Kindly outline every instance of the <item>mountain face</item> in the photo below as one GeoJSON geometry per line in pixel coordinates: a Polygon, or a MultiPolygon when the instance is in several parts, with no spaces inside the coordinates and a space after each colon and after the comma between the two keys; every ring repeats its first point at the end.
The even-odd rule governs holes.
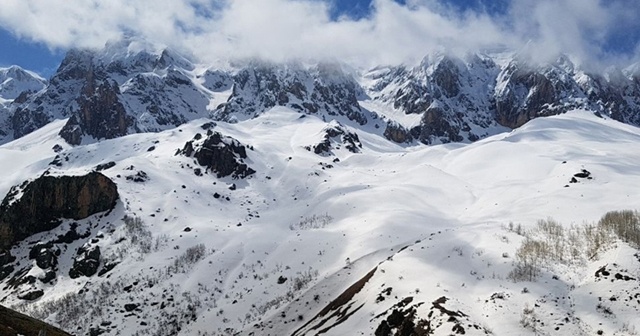
{"type": "Polygon", "coordinates": [[[46,80],[17,66],[12,66],[8,68],[0,68],[0,98],[7,100],[12,100],[17,98],[22,93],[26,91],[36,92],[41,90],[46,84],[46,80]]]}
{"type": "Polygon", "coordinates": [[[135,132],[158,131],[176,126],[192,119],[206,116],[206,105],[209,101],[206,97],[206,89],[197,87],[190,77],[193,66],[187,61],[168,50],[157,50],[141,41],[124,41],[107,45],[103,51],[86,51],[72,50],[67,55],[45,89],[13,104],[12,127],[14,138],[18,138],[56,119],[70,118],[62,134],[69,143],[78,145],[85,137],[97,139],[109,139],[135,132]]]}
{"type": "Polygon", "coordinates": [[[253,118],[276,106],[288,107],[303,114],[322,116],[325,120],[340,118],[358,127],[373,125],[385,138],[398,143],[423,143],[472,142],[504,130],[517,128],[533,118],[561,114],[573,109],[585,109],[633,125],[640,125],[640,72],[629,69],[609,69],[602,74],[582,70],[564,56],[549,64],[536,64],[517,54],[470,54],[462,58],[440,53],[428,55],[417,66],[380,67],[359,74],[337,63],[302,64],[294,62],[279,64],[254,60],[215,68],[198,65],[171,50],[133,39],[124,39],[97,51],[73,50],[68,53],[57,71],[43,89],[44,82],[33,79],[28,81],[28,72],[5,71],[29,83],[21,95],[14,89],[7,91],[4,113],[6,121],[1,130],[6,141],[23,136],[56,119],[69,119],[61,134],[69,144],[113,138],[133,133],[165,130],[198,118],[210,117],[216,120],[235,122],[253,118]]]}
{"type": "Polygon", "coordinates": [[[306,68],[296,63],[280,65],[261,62],[251,62],[247,66],[238,71],[233,78],[233,88],[228,101],[217,108],[214,117],[221,120],[244,120],[257,115],[275,106],[285,106],[306,114],[319,114],[329,118],[337,116],[345,116],[350,120],[360,125],[365,125],[372,116],[359,106],[358,98],[362,96],[362,91],[355,79],[344,72],[338,64],[321,64],[306,68]]]}
{"type": "Polygon", "coordinates": [[[38,76],[17,66],[12,66],[8,68],[0,68],[0,143],[12,138],[10,132],[11,128],[9,107],[13,101],[23,101],[28,95],[43,89],[47,81],[38,76]]]}
{"type": "Polygon", "coordinates": [[[379,100],[406,114],[422,115],[418,124],[399,125],[392,120],[388,125],[387,137],[397,142],[405,142],[415,139],[427,144],[466,141],[475,141],[493,133],[492,129],[501,126],[514,129],[537,117],[561,114],[573,109],[587,109],[623,122],[638,125],[640,120],[637,76],[629,72],[625,75],[621,70],[615,69],[604,75],[594,74],[577,69],[567,57],[561,56],[554,64],[534,65],[518,56],[511,56],[507,59],[474,54],[462,59],[445,55],[427,56],[420,65],[410,68],[403,66],[374,71],[367,75],[374,82],[369,91],[374,100],[379,100]]]}

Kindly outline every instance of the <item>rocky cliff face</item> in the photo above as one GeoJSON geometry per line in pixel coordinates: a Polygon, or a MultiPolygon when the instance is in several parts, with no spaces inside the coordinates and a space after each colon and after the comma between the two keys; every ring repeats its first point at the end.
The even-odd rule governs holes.
{"type": "Polygon", "coordinates": [[[338,64],[319,64],[310,68],[306,68],[301,65],[293,63],[279,65],[261,62],[251,62],[234,76],[232,93],[227,102],[218,107],[214,115],[217,119],[226,120],[234,120],[251,118],[275,106],[285,106],[306,114],[314,114],[327,117],[344,116],[360,125],[366,124],[368,120],[367,113],[359,106],[358,99],[362,94],[362,90],[353,77],[345,73],[338,64]]]}
{"type": "MultiPolygon", "coordinates": [[[[629,124],[640,125],[640,67],[593,72],[582,69],[565,56],[546,64],[538,64],[518,54],[470,54],[461,58],[442,53],[429,54],[417,65],[378,67],[362,76],[342,65],[334,63],[303,64],[292,62],[278,64],[262,61],[239,62],[215,68],[199,66],[169,49],[133,38],[107,44],[102,50],[71,50],[43,90],[10,91],[12,99],[0,101],[0,142],[18,138],[43,126],[55,119],[70,118],[60,135],[70,144],[80,144],[85,137],[96,140],[113,138],[136,132],[155,132],[168,129],[194,119],[206,117],[231,122],[252,118],[276,106],[284,106],[304,114],[315,115],[327,121],[337,119],[356,127],[383,126],[377,133],[394,142],[431,144],[477,140],[500,131],[516,128],[534,118],[557,114],[578,108],[590,110],[629,124]]],[[[24,79],[26,75],[14,75],[24,79]]]]}
{"type": "Polygon", "coordinates": [[[209,100],[207,89],[196,85],[193,64],[167,49],[159,49],[150,44],[132,38],[108,44],[103,50],[70,50],[45,89],[37,93],[16,100],[8,109],[11,121],[10,128],[14,138],[19,138],[45,125],[55,119],[71,118],[61,134],[70,144],[78,144],[84,134],[97,139],[108,139],[135,132],[158,131],[177,126],[189,120],[206,117],[209,100]]]}
{"type": "Polygon", "coordinates": [[[46,84],[46,80],[31,72],[25,70],[17,66],[12,66],[8,68],[0,68],[0,144],[11,138],[11,114],[10,107],[13,102],[22,102],[29,96],[43,89],[46,84]]]}
{"type": "Polygon", "coordinates": [[[114,207],[118,197],[117,187],[110,179],[100,173],[93,172],[83,176],[62,176],[58,177],[42,176],[32,181],[11,189],[0,205],[0,249],[7,249],[14,243],[36,233],[53,229],[59,224],[61,218],[82,219],[96,213],[110,210],[114,207]]]}
{"type": "Polygon", "coordinates": [[[566,56],[560,56],[555,62],[540,65],[515,54],[506,59],[487,55],[470,55],[463,59],[447,55],[437,54],[425,57],[421,64],[413,68],[401,67],[390,68],[381,73],[379,68],[369,76],[374,81],[368,90],[373,99],[388,104],[401,113],[422,115],[419,125],[399,125],[390,119],[384,136],[393,141],[402,142],[417,140],[426,144],[465,141],[473,141],[491,134],[491,129],[496,127],[517,128],[533,118],[559,114],[578,108],[590,110],[626,123],[640,125],[639,100],[640,87],[637,74],[631,70],[610,69],[603,74],[595,74],[576,67],[566,56]]]}
{"type": "Polygon", "coordinates": [[[98,139],[110,139],[126,135],[129,128],[133,126],[134,120],[131,116],[127,114],[123,105],[118,99],[119,89],[116,83],[106,80],[99,82],[92,78],[83,87],[81,97],[77,99],[78,108],[77,112],[72,115],[60,132],[61,137],[66,140],[68,144],[77,145],[81,143],[83,135],[88,135],[98,139]]]}
{"type": "Polygon", "coordinates": [[[55,119],[69,118],[71,111],[71,105],[79,96],[85,81],[92,69],[92,53],[87,51],[70,50],[54,75],[53,75],[45,89],[35,94],[25,96],[15,100],[10,108],[11,115],[11,129],[13,133],[13,138],[19,138],[45,125],[55,119]]]}
{"type": "Polygon", "coordinates": [[[474,141],[487,134],[485,129],[496,124],[491,111],[491,96],[492,80],[499,71],[498,65],[489,57],[474,56],[465,61],[442,54],[435,54],[424,58],[418,66],[412,68],[403,66],[377,70],[375,76],[367,75],[374,80],[369,89],[369,95],[375,100],[391,106],[400,113],[423,115],[418,125],[400,125],[393,120],[389,121],[385,133],[388,139],[398,142],[417,140],[427,144],[445,142],[474,141]]]}
{"type": "Polygon", "coordinates": [[[38,320],[0,305],[0,330],[0,334],[5,335],[37,335],[60,336],[69,336],[71,335],[60,329],[38,320]]]}

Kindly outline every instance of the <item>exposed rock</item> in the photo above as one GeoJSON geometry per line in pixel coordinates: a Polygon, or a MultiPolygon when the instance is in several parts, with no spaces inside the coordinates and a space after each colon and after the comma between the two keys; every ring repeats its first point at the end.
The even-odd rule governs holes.
{"type": "MultiPolygon", "coordinates": [[[[123,38],[123,40],[108,42],[102,50],[70,50],[44,90],[16,99],[11,106],[12,113],[10,123],[14,138],[19,138],[57,119],[70,118],[61,134],[67,142],[78,145],[86,135],[97,139],[108,139],[134,132],[154,132],[174,127],[191,120],[208,116],[208,95],[195,84],[189,72],[194,69],[193,64],[185,58],[166,48],[161,51],[149,43],[133,38],[123,38]]],[[[225,74],[227,81],[223,80],[220,89],[231,87],[230,74],[225,74]]],[[[207,75],[204,76],[207,88],[213,89],[207,75]]]]}
{"type": "Polygon", "coordinates": [[[18,295],[18,298],[23,300],[30,301],[35,300],[43,296],[44,294],[43,290],[37,289],[38,290],[34,290],[28,291],[25,293],[18,295]]]}
{"type": "Polygon", "coordinates": [[[501,89],[496,92],[496,118],[499,124],[512,128],[516,128],[522,125],[528,121],[540,115],[557,114],[565,111],[548,112],[550,105],[557,102],[557,97],[563,84],[562,82],[553,82],[550,77],[554,75],[554,68],[535,70],[537,69],[529,69],[527,65],[515,60],[502,72],[500,79],[504,84],[501,89]]]}
{"type": "Polygon", "coordinates": [[[94,275],[97,271],[100,264],[100,259],[101,255],[99,246],[93,246],[89,244],[86,244],[78,249],[73,265],[69,272],[69,276],[73,279],[81,276],[85,276],[89,277],[94,275]]]}
{"type": "Polygon", "coordinates": [[[0,335],[35,335],[58,336],[69,336],[71,335],[57,328],[35,319],[2,306],[0,306],[0,331],[0,335]]]}
{"type": "MultiPolygon", "coordinates": [[[[343,146],[352,153],[359,153],[362,146],[357,133],[347,131],[340,123],[333,121],[323,130],[324,133],[323,140],[319,143],[313,146],[313,153],[320,155],[331,155],[333,150],[336,150],[343,146]]],[[[306,149],[311,150],[311,146],[307,146],[306,149]]]]}
{"type": "Polygon", "coordinates": [[[128,116],[123,105],[118,98],[119,90],[117,83],[107,80],[100,82],[96,81],[93,74],[91,73],[82,91],[82,96],[77,100],[78,106],[78,110],[74,113],[60,132],[60,136],[70,144],[77,145],[81,143],[83,135],[88,135],[98,139],[110,139],[126,135],[128,128],[133,125],[133,118],[128,116]]]}
{"type": "Polygon", "coordinates": [[[585,169],[582,169],[580,173],[578,173],[574,174],[574,177],[581,178],[590,178],[591,173],[585,169]]]}
{"type": "Polygon", "coordinates": [[[393,141],[397,143],[404,143],[411,142],[413,139],[409,131],[397,123],[395,122],[388,122],[385,130],[383,135],[389,140],[393,141]]]}
{"type": "Polygon", "coordinates": [[[130,312],[136,310],[138,308],[139,304],[131,303],[129,303],[124,305],[124,308],[126,312],[130,312]]]}
{"type": "Polygon", "coordinates": [[[233,92],[227,102],[219,106],[215,114],[218,119],[229,121],[254,117],[275,106],[285,106],[297,111],[309,114],[317,114],[333,116],[342,115],[362,125],[367,124],[367,116],[358,103],[358,96],[363,94],[361,89],[353,77],[345,73],[339,65],[326,63],[307,68],[299,64],[291,63],[279,65],[265,62],[255,61],[248,64],[233,77],[233,92]]]}
{"type": "Polygon", "coordinates": [[[113,209],[118,198],[117,187],[110,179],[100,173],[93,172],[83,176],[62,176],[58,177],[42,176],[20,187],[13,187],[0,205],[0,249],[6,249],[16,242],[36,233],[50,230],[58,226],[61,218],[66,218],[80,220],[96,213],[113,209]],[[22,194],[19,199],[17,194],[20,189],[22,194]]]}
{"type": "Polygon", "coordinates": [[[78,225],[76,222],[72,222],[70,226],[70,230],[68,231],[63,235],[58,235],[57,239],[51,242],[54,243],[64,243],[68,244],[82,238],[86,238],[90,235],[90,231],[85,232],[84,234],[79,234],[76,230],[78,225]]]}
{"type": "Polygon", "coordinates": [[[67,54],[45,89],[18,102],[14,100],[15,111],[11,119],[11,123],[14,134],[14,138],[19,138],[49,123],[55,118],[65,118],[69,117],[69,107],[80,95],[81,90],[92,66],[92,58],[95,54],[90,51],[82,51],[72,49],[67,54]]]}
{"type": "Polygon", "coordinates": [[[95,167],[95,171],[99,172],[102,171],[109,169],[115,166],[117,164],[113,161],[110,161],[110,162],[99,164],[95,167]]]}
{"type": "Polygon", "coordinates": [[[40,242],[32,247],[29,253],[29,259],[36,259],[36,264],[39,268],[43,269],[48,269],[57,266],[58,262],[57,258],[60,254],[60,248],[54,247],[52,243],[42,243],[40,242]]]}
{"type": "Polygon", "coordinates": [[[0,68],[0,97],[8,100],[15,99],[20,96],[25,92],[36,92],[44,88],[46,81],[38,76],[26,71],[18,66],[15,65],[7,68],[0,68]]]}
{"type": "Polygon", "coordinates": [[[12,273],[14,272],[15,268],[13,265],[5,265],[7,266],[2,266],[0,269],[0,281],[4,280],[7,277],[12,273]]]}
{"type": "Polygon", "coordinates": [[[135,174],[126,176],[126,180],[131,181],[138,183],[142,183],[147,181],[148,179],[148,175],[143,171],[139,171],[135,174]]]}
{"type": "Polygon", "coordinates": [[[101,276],[109,272],[115,268],[118,264],[118,262],[106,262],[103,266],[101,270],[98,272],[98,276],[101,276]]]}
{"type": "Polygon", "coordinates": [[[15,261],[16,259],[16,257],[12,255],[11,255],[10,251],[4,251],[0,252],[0,266],[4,266],[15,261]]]}
{"type": "Polygon", "coordinates": [[[462,121],[456,117],[452,117],[451,114],[438,104],[433,104],[424,112],[421,122],[422,129],[419,137],[420,141],[426,144],[432,144],[436,139],[443,143],[454,142],[459,142],[465,140],[460,134],[462,129],[461,125],[462,121]]]}
{"type": "Polygon", "coordinates": [[[255,171],[243,162],[247,158],[246,147],[236,140],[230,137],[221,134],[217,132],[214,132],[203,140],[192,140],[187,142],[181,151],[180,149],[176,154],[184,155],[188,157],[194,157],[199,165],[206,167],[207,171],[211,170],[216,173],[218,178],[229,176],[236,178],[245,178],[255,173],[255,171]]]}
{"type": "Polygon", "coordinates": [[[39,280],[44,283],[50,283],[54,280],[56,279],[56,272],[51,270],[49,270],[45,272],[44,276],[40,277],[39,280]]]}

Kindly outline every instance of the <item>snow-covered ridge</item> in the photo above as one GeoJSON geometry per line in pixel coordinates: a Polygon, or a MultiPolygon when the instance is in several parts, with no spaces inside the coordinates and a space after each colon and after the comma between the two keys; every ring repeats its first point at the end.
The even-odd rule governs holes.
{"type": "Polygon", "coordinates": [[[12,66],[7,68],[0,68],[0,98],[6,100],[12,100],[18,97],[22,92],[27,91],[37,92],[44,88],[46,84],[46,80],[34,72],[23,69],[17,66],[12,66]]]}
{"type": "Polygon", "coordinates": [[[0,147],[0,162],[13,162],[5,168],[0,194],[6,194],[10,187],[48,171],[53,175],[80,175],[97,169],[117,183],[120,200],[113,211],[78,221],[66,220],[56,229],[32,236],[11,249],[14,270],[1,282],[15,284],[2,290],[2,302],[79,334],[100,330],[105,334],[221,335],[314,335],[326,328],[324,335],[373,334],[384,322],[397,331],[389,318],[395,309],[401,311],[403,322],[411,308],[419,318],[432,321],[434,335],[448,335],[458,323],[469,334],[535,334],[521,322],[523,312],[532,308],[542,332],[591,333],[622,334],[635,323],[636,300],[625,300],[639,291],[637,281],[624,281],[624,275],[640,279],[640,268],[633,249],[619,240],[596,258],[578,266],[549,265],[535,282],[514,282],[508,279],[523,237],[509,227],[509,221],[526,229],[535,227],[537,220],[552,217],[566,226],[597,221],[606,211],[637,208],[634,196],[640,185],[639,129],[583,110],[534,120],[517,129],[468,144],[401,147],[369,131],[311,116],[300,118],[299,112],[286,107],[275,107],[256,117],[233,124],[203,118],[158,133],[139,133],[72,147],[56,135],[65,122],[56,122],[0,147]],[[195,158],[175,154],[189,142],[200,143],[208,131],[220,133],[225,143],[246,145],[243,161],[256,172],[243,178],[221,177],[199,165],[195,158]],[[339,127],[346,134],[356,134],[361,147],[351,153],[339,136],[330,137],[331,155],[319,155],[307,148],[323,140],[327,131],[339,127]],[[71,269],[98,247],[100,252],[99,266],[95,275],[70,278],[71,269]],[[40,246],[39,255],[58,254],[54,280],[29,255],[35,246],[40,246]],[[603,281],[593,275],[606,263],[611,276],[603,281]],[[592,178],[570,183],[573,175],[588,169],[592,178]],[[41,289],[44,295],[32,301],[17,298],[41,289]],[[79,237],[67,243],[57,240],[72,231],[79,237]],[[452,321],[446,311],[462,313],[452,321]],[[338,298],[356,283],[352,294],[338,298]],[[51,150],[58,143],[63,151],[51,150]]]}
{"type": "Polygon", "coordinates": [[[573,109],[584,109],[634,125],[640,124],[639,105],[640,80],[635,66],[598,72],[584,70],[564,55],[549,64],[539,64],[514,52],[478,53],[457,57],[441,52],[434,52],[415,65],[378,66],[370,70],[357,70],[344,64],[326,62],[308,63],[296,62],[274,63],[261,60],[247,60],[210,64],[196,62],[165,46],[134,38],[109,42],[102,50],[71,50],[44,89],[37,93],[25,94],[17,101],[5,101],[0,126],[0,142],[6,142],[31,132],[54,120],[72,117],[74,136],[66,136],[72,143],[101,140],[138,132],[156,132],[169,129],[195,119],[206,117],[233,122],[255,117],[276,106],[284,106],[308,115],[316,115],[327,120],[334,119],[383,136],[389,140],[407,145],[425,143],[472,142],[522,125],[534,118],[565,113],[573,109]],[[87,117],[94,111],[121,111],[119,131],[100,135],[94,131],[99,123],[113,123],[104,119],[105,113],[87,117]],[[105,95],[106,99],[87,97],[105,95]],[[110,90],[95,90],[100,87],[110,90]]]}

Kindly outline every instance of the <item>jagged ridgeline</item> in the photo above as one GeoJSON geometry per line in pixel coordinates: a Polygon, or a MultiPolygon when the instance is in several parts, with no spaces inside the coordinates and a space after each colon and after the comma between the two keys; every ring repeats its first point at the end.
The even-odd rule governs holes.
{"type": "Polygon", "coordinates": [[[519,127],[533,118],[560,114],[579,107],[633,125],[640,125],[640,74],[636,65],[623,69],[611,68],[605,72],[591,71],[577,66],[565,55],[553,62],[539,64],[515,53],[476,53],[461,58],[441,53],[429,54],[419,64],[378,67],[371,70],[360,70],[338,63],[303,64],[294,62],[276,63],[256,60],[213,66],[196,63],[165,47],[134,38],[109,43],[102,50],[70,50],[49,82],[17,67],[0,70],[0,77],[5,78],[0,93],[5,102],[1,105],[0,135],[3,142],[22,137],[56,119],[69,119],[59,134],[70,144],[114,138],[133,133],[166,130],[191,120],[206,117],[229,122],[235,122],[252,118],[276,106],[283,106],[304,114],[316,115],[328,121],[336,119],[356,127],[372,127],[374,131],[394,142],[427,144],[474,141],[498,132],[519,127]]]}

